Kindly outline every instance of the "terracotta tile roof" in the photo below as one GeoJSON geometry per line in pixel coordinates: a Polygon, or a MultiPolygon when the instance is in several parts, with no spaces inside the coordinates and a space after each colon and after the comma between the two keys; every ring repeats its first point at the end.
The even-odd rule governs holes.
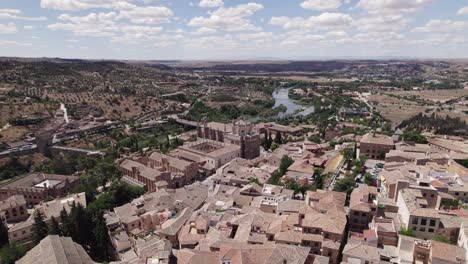
{"type": "Polygon", "coordinates": [[[380,253],[378,248],[359,243],[357,244],[352,244],[348,243],[343,250],[343,255],[350,257],[360,258],[364,256],[365,256],[366,259],[376,260],[376,264],[380,259],[380,253]]]}
{"type": "Polygon", "coordinates": [[[26,201],[23,195],[15,195],[11,196],[4,201],[0,201],[0,211],[7,210],[11,208],[17,207],[20,206],[24,206],[26,205],[26,201]]]}
{"type": "Polygon", "coordinates": [[[61,237],[54,235],[50,235],[42,240],[39,244],[32,249],[22,258],[15,263],[20,264],[95,264],[82,247],[82,246],[72,241],[72,239],[68,237],[61,237]]]}
{"type": "Polygon", "coordinates": [[[465,249],[457,246],[444,243],[436,241],[431,241],[431,254],[432,260],[431,258],[432,263],[439,263],[438,261],[446,263],[466,263],[467,259],[466,258],[465,249]]]}
{"type": "Polygon", "coordinates": [[[360,142],[363,143],[373,144],[384,145],[388,145],[393,146],[394,144],[393,139],[390,137],[385,135],[373,133],[367,133],[362,137],[360,142]]]}

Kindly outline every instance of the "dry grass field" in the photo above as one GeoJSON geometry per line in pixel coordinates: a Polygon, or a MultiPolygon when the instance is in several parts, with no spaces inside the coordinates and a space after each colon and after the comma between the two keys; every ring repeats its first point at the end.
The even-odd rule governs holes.
{"type": "Polygon", "coordinates": [[[51,93],[46,95],[50,98],[68,105],[76,105],[81,107],[79,108],[86,108],[86,104],[93,107],[103,110],[103,116],[109,119],[127,120],[148,113],[153,113],[157,114],[164,110],[177,110],[177,104],[150,97],[144,97],[126,96],[106,93],[98,94],[90,92],[85,92],[81,93],[51,93]]]}
{"type": "MultiPolygon", "coordinates": [[[[393,124],[397,124],[404,120],[420,113],[424,113],[428,108],[435,110],[436,114],[444,116],[448,115],[451,117],[458,117],[468,122],[468,115],[462,113],[462,107],[451,106],[455,107],[455,111],[449,111],[446,106],[445,109],[439,109],[438,104],[431,106],[427,106],[414,101],[407,100],[390,96],[386,94],[379,94],[369,96],[369,101],[377,105],[376,108],[384,117],[392,121],[393,124]]],[[[439,90],[433,91],[428,90],[424,91],[402,91],[392,92],[396,95],[401,97],[408,96],[415,96],[419,99],[422,99],[426,101],[439,102],[443,102],[463,96],[467,95],[468,91],[464,90],[439,90]]]]}
{"type": "Polygon", "coordinates": [[[426,111],[426,107],[422,106],[413,105],[381,104],[377,105],[377,109],[383,116],[391,121],[394,125],[399,123],[404,120],[416,115],[419,113],[426,111]]]}
{"type": "Polygon", "coordinates": [[[459,98],[463,96],[467,96],[468,94],[468,90],[462,89],[456,89],[454,90],[434,90],[412,91],[396,91],[393,93],[398,95],[405,96],[416,96],[422,99],[428,100],[436,102],[443,102],[454,99],[459,98]]]}
{"type": "Polygon", "coordinates": [[[28,127],[22,127],[12,126],[0,132],[0,141],[9,142],[19,141],[20,140],[24,138],[24,137],[27,133],[32,131],[32,129],[28,127]]]}

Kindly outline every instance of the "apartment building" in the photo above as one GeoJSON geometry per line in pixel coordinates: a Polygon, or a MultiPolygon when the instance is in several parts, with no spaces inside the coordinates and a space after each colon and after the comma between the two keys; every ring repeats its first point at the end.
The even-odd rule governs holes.
{"type": "Polygon", "coordinates": [[[79,204],[85,207],[87,206],[86,197],[85,193],[78,193],[80,194],[75,194],[62,198],[43,203],[35,207],[33,212],[30,217],[26,220],[13,225],[8,231],[8,235],[10,243],[25,243],[30,241],[33,239],[33,235],[34,217],[36,213],[42,214],[46,223],[49,223],[52,217],[55,217],[60,222],[60,212],[64,209],[69,213],[73,204],[79,204]]]}
{"type": "Polygon", "coordinates": [[[385,155],[396,147],[392,138],[388,136],[374,133],[366,133],[360,141],[359,154],[360,157],[365,157],[369,159],[376,159],[381,160],[385,159],[385,155]]]}
{"type": "Polygon", "coordinates": [[[374,216],[376,215],[377,207],[376,198],[378,193],[377,188],[372,186],[368,186],[365,184],[359,184],[358,188],[353,189],[350,197],[349,214],[349,220],[350,230],[357,232],[362,232],[367,229],[374,216]]]}
{"type": "Polygon", "coordinates": [[[48,198],[56,198],[65,196],[74,188],[79,185],[79,176],[38,173],[33,173],[20,177],[9,183],[0,187],[0,200],[4,200],[14,195],[22,195],[26,201],[27,206],[31,207],[38,204],[42,201],[48,198]]]}
{"type": "Polygon", "coordinates": [[[130,183],[135,182],[136,185],[140,185],[142,187],[148,192],[153,192],[157,190],[157,184],[163,182],[167,184],[171,183],[171,173],[166,171],[157,170],[147,166],[137,161],[129,159],[125,159],[119,163],[119,167],[122,172],[124,176],[130,178],[130,183]]]}
{"type": "Polygon", "coordinates": [[[8,223],[14,223],[26,220],[29,216],[27,210],[27,203],[23,195],[14,195],[0,202],[0,219],[2,219],[8,223]]]}

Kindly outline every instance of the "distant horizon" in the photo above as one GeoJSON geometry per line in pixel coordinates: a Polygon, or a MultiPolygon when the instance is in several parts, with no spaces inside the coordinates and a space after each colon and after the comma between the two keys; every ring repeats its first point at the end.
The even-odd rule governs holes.
{"type": "Polygon", "coordinates": [[[50,0],[16,0],[0,2],[0,56],[35,58],[69,58],[99,60],[180,60],[188,61],[199,60],[258,60],[264,58],[274,60],[293,60],[367,58],[449,59],[468,58],[468,1],[416,0],[299,0],[279,1],[257,0],[50,0]]]}
{"type": "Polygon", "coordinates": [[[449,58],[439,57],[407,57],[391,56],[357,57],[353,56],[341,57],[325,57],[293,58],[245,58],[233,59],[229,58],[223,59],[161,59],[123,59],[101,58],[90,58],[68,57],[32,57],[10,56],[4,56],[0,55],[0,59],[37,60],[71,60],[94,61],[108,61],[131,62],[208,62],[298,62],[305,61],[303,62],[312,61],[337,61],[341,60],[352,61],[409,61],[415,60],[416,61],[433,61],[431,60],[449,61],[468,60],[468,57],[449,58]]]}

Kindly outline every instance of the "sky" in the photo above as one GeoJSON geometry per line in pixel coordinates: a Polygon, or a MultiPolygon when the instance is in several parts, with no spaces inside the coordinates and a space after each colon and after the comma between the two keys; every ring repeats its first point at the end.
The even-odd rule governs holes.
{"type": "Polygon", "coordinates": [[[253,0],[249,1],[239,0],[0,0],[0,56],[23,57],[50,57],[94,59],[145,60],[221,60],[363,58],[468,58],[468,0],[253,0]]]}

